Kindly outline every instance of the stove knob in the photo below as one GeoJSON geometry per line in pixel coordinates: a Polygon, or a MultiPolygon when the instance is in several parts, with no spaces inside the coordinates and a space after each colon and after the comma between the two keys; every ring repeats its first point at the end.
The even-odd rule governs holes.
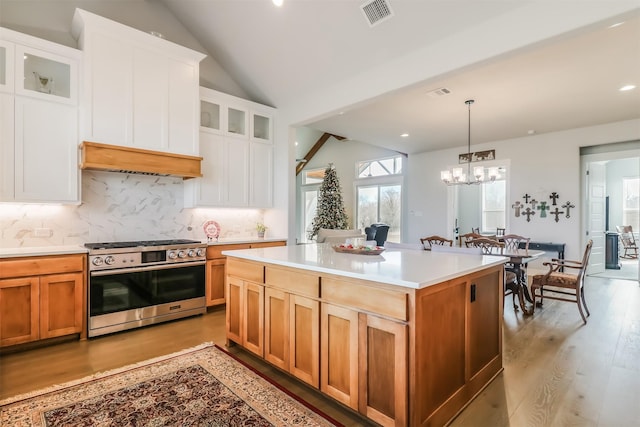
{"type": "Polygon", "coordinates": [[[106,256],[104,262],[108,265],[113,265],[115,262],[115,258],[112,256],[106,256]]]}
{"type": "Polygon", "coordinates": [[[92,260],[92,264],[96,266],[101,266],[103,263],[103,261],[101,257],[94,257],[92,260]]]}
{"type": "Polygon", "coordinates": [[[186,253],[185,252],[181,250],[181,251],[178,252],[178,257],[180,258],[184,258],[186,257],[186,253]]]}
{"type": "Polygon", "coordinates": [[[172,250],[169,254],[169,258],[172,259],[172,260],[177,258],[177,254],[173,251],[172,250]]]}
{"type": "Polygon", "coordinates": [[[192,249],[191,248],[188,252],[188,256],[190,257],[194,257],[196,256],[196,252],[192,249]]]}
{"type": "Polygon", "coordinates": [[[197,256],[200,257],[204,256],[205,254],[205,250],[201,248],[197,250],[197,256]]]}

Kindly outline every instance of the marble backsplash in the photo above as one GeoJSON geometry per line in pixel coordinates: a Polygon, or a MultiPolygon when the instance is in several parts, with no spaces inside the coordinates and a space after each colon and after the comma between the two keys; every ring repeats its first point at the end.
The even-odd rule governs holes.
{"type": "Polygon", "coordinates": [[[83,244],[87,242],[164,239],[176,238],[206,240],[203,225],[208,219],[217,221],[221,229],[220,239],[234,239],[251,238],[256,236],[255,224],[263,219],[264,211],[256,209],[208,208],[183,208],[183,182],[179,178],[105,172],[84,171],[82,178],[82,204],[77,206],[68,205],[0,204],[0,248],[69,245],[83,244]],[[47,237],[36,237],[35,229],[43,229],[44,235],[51,229],[51,235],[47,237]]]}

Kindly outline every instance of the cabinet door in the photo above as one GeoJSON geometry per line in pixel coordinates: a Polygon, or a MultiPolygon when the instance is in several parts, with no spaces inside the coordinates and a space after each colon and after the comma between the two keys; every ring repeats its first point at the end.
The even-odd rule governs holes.
{"type": "Polygon", "coordinates": [[[264,356],[264,298],[264,286],[258,284],[244,281],[244,302],[243,347],[261,357],[264,356]]]}
{"type": "Polygon", "coordinates": [[[286,372],[289,368],[289,294],[285,292],[271,288],[265,288],[265,359],[286,372]]]}
{"type": "Polygon", "coordinates": [[[36,202],[78,202],[77,116],[77,109],[72,106],[24,97],[16,96],[15,105],[15,201],[36,202]]]}
{"type": "Polygon", "coordinates": [[[16,94],[72,105],[77,105],[77,87],[78,77],[76,61],[65,57],[41,50],[19,45],[16,45],[16,77],[20,77],[16,82],[15,90],[16,94]]]}
{"type": "Polygon", "coordinates": [[[226,287],[227,302],[226,307],[226,323],[227,339],[241,345],[243,344],[243,311],[244,313],[243,303],[244,299],[243,294],[243,284],[242,280],[231,276],[227,276],[226,287]]]}
{"type": "Polygon", "coordinates": [[[290,339],[289,372],[298,378],[314,387],[319,388],[319,335],[320,337],[319,322],[320,315],[318,301],[296,295],[290,295],[289,300],[289,333],[290,339]]]}
{"type": "Polygon", "coordinates": [[[201,163],[202,177],[184,181],[184,185],[185,207],[206,206],[219,206],[224,205],[226,195],[224,178],[224,171],[227,166],[224,157],[225,150],[224,149],[225,142],[223,136],[207,131],[200,131],[200,152],[203,159],[201,163]]]}
{"type": "Polygon", "coordinates": [[[251,177],[250,200],[249,204],[253,207],[267,208],[272,206],[273,184],[273,145],[256,142],[251,142],[251,152],[250,165],[251,177]]]}
{"type": "Polygon", "coordinates": [[[38,340],[39,336],[39,281],[37,277],[27,277],[16,279],[6,279],[0,280],[0,346],[6,346],[38,340]]]}
{"type": "Polygon", "coordinates": [[[249,201],[249,141],[237,138],[233,138],[227,137],[225,141],[225,164],[226,200],[226,204],[230,206],[247,206],[249,201]]]}
{"type": "Polygon", "coordinates": [[[250,131],[251,139],[254,140],[269,143],[273,141],[273,115],[262,111],[251,111],[250,115],[251,119],[250,126],[250,131]]]}
{"type": "Polygon", "coordinates": [[[224,304],[225,302],[225,288],[224,284],[226,259],[222,258],[213,260],[207,261],[206,266],[206,281],[207,285],[206,290],[206,305],[209,306],[224,304]]]}
{"type": "Polygon", "coordinates": [[[384,426],[404,426],[408,425],[407,385],[408,381],[407,341],[408,327],[404,324],[360,313],[359,318],[360,363],[359,382],[359,411],[367,417],[384,426]]]}
{"type": "Polygon", "coordinates": [[[71,274],[62,274],[41,276],[40,281],[40,338],[42,339],[78,333],[82,332],[82,325],[84,309],[83,286],[83,273],[73,273],[71,274]]]}
{"type": "Polygon", "coordinates": [[[226,125],[225,129],[227,135],[235,137],[246,138],[248,137],[248,125],[249,121],[248,116],[249,116],[248,109],[240,104],[246,101],[241,100],[226,107],[226,114],[223,115],[226,117],[226,125]]]}
{"type": "MultiPolygon", "coordinates": [[[[469,345],[468,358],[469,380],[473,381],[474,377],[492,362],[502,363],[498,359],[501,353],[501,329],[502,307],[501,300],[503,287],[502,282],[502,273],[498,270],[494,270],[486,275],[471,277],[470,283],[468,327],[469,345]]],[[[472,394],[478,390],[471,390],[472,394]]]]}
{"type": "Polygon", "coordinates": [[[321,306],[321,391],[357,411],[358,409],[358,312],[324,303],[321,306]]]}
{"type": "Polygon", "coordinates": [[[13,201],[15,196],[14,173],[15,169],[14,144],[14,125],[15,121],[14,108],[14,96],[8,94],[0,93],[0,200],[5,201],[13,201]]]}

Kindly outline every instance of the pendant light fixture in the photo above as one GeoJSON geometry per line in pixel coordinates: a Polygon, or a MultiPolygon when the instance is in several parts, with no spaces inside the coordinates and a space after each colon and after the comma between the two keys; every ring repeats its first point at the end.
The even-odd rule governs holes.
{"type": "MultiPolygon", "coordinates": [[[[471,123],[470,113],[471,105],[476,101],[472,100],[468,100],[464,102],[468,107],[468,147],[466,155],[467,159],[467,166],[466,174],[463,167],[456,167],[449,170],[445,170],[441,171],[441,180],[448,185],[459,185],[463,184],[468,185],[475,184],[479,184],[483,182],[485,177],[485,171],[483,166],[477,166],[473,168],[473,175],[471,169],[472,154],[470,147],[471,123]]],[[[490,168],[489,179],[493,182],[496,178],[498,173],[497,168],[490,168]]]]}

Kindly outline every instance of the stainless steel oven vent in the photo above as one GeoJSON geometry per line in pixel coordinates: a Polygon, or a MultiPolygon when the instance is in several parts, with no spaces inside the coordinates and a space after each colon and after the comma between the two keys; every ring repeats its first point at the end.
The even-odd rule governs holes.
{"type": "Polygon", "coordinates": [[[377,25],[391,18],[394,14],[388,1],[386,0],[373,0],[365,3],[361,5],[361,9],[370,27],[377,25]]]}

